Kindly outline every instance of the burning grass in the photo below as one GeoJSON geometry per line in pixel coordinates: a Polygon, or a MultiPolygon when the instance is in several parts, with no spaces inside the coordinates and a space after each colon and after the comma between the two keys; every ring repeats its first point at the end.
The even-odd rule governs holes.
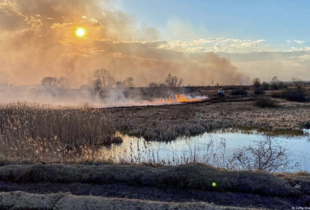
{"type": "Polygon", "coordinates": [[[182,103],[197,102],[207,98],[208,97],[195,98],[191,98],[184,96],[186,95],[180,94],[176,94],[175,93],[174,98],[168,97],[168,99],[163,99],[165,98],[158,99],[154,101],[149,101],[150,106],[151,105],[162,104],[169,104],[182,103]]]}

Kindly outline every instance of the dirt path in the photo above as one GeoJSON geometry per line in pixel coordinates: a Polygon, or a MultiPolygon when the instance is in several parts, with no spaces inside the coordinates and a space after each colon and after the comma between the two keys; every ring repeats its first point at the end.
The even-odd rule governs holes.
{"type": "Polygon", "coordinates": [[[3,193],[0,192],[0,209],[37,210],[83,210],[87,209],[92,210],[94,209],[107,210],[144,210],[174,210],[178,209],[183,210],[187,209],[196,210],[208,209],[209,210],[257,210],[263,208],[232,207],[217,205],[204,202],[184,202],[180,203],[172,202],[163,202],[144,200],[100,197],[88,195],[89,196],[76,196],[68,193],[46,194],[45,195],[39,194],[31,194],[23,192],[3,193]]]}
{"type": "Polygon", "coordinates": [[[74,183],[67,184],[57,183],[41,183],[37,184],[29,183],[25,184],[7,183],[0,183],[0,188],[2,188],[3,192],[8,192],[21,191],[33,194],[56,194],[60,192],[65,193],[69,193],[78,196],[86,196],[91,195],[109,198],[133,199],[147,201],[170,202],[178,203],[183,202],[199,202],[212,203],[218,205],[244,207],[242,206],[257,208],[257,207],[264,208],[277,208],[281,207],[282,209],[289,208],[294,204],[295,206],[298,202],[298,199],[292,197],[289,202],[284,198],[243,193],[231,192],[216,192],[193,190],[180,190],[173,188],[159,188],[153,187],[133,186],[121,184],[101,184],[103,185],[96,184],[74,183]]]}

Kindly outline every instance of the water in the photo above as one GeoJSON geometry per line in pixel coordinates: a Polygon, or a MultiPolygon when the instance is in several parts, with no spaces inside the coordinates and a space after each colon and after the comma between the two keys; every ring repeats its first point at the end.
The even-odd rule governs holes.
{"type": "MultiPolygon", "coordinates": [[[[233,165],[229,162],[232,156],[237,149],[246,146],[253,145],[255,141],[265,140],[268,138],[266,135],[254,132],[248,134],[240,132],[224,132],[206,133],[200,136],[185,138],[179,138],[170,142],[147,142],[141,138],[131,137],[126,135],[122,136],[124,143],[117,145],[113,145],[110,147],[103,147],[95,154],[98,159],[109,159],[115,162],[127,162],[138,163],[145,162],[158,163],[168,165],[175,165],[193,162],[207,163],[217,167],[237,169],[241,166],[233,165]]],[[[288,149],[287,153],[289,157],[290,161],[289,167],[280,170],[283,171],[292,172],[301,170],[310,172],[310,130],[303,130],[306,134],[303,136],[297,136],[293,137],[281,136],[272,137],[272,141],[276,141],[280,145],[284,146],[288,149]]]]}

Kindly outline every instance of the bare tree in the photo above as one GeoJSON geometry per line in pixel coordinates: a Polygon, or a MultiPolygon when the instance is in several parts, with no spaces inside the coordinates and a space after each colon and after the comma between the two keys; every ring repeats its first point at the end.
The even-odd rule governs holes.
{"type": "Polygon", "coordinates": [[[126,87],[131,88],[135,87],[134,80],[134,78],[130,77],[129,77],[123,82],[123,86],[126,87]]]}
{"type": "Polygon", "coordinates": [[[65,89],[69,88],[69,82],[68,78],[61,76],[63,77],[60,77],[57,81],[56,85],[58,88],[65,89]]]}
{"type": "Polygon", "coordinates": [[[166,78],[165,81],[165,82],[168,86],[169,87],[177,87],[182,85],[183,81],[183,79],[181,79],[179,80],[177,76],[172,76],[171,73],[169,73],[166,78]]]}
{"type": "Polygon", "coordinates": [[[46,88],[52,88],[56,85],[57,81],[57,78],[53,77],[44,77],[41,82],[42,85],[46,88]]]}
{"type": "Polygon", "coordinates": [[[173,84],[172,79],[173,75],[172,77],[171,73],[169,73],[166,78],[165,81],[166,83],[170,88],[173,84]]]}
{"type": "Polygon", "coordinates": [[[180,78],[177,86],[180,87],[183,85],[183,80],[184,79],[180,78]]]}
{"type": "Polygon", "coordinates": [[[281,81],[276,77],[278,76],[275,76],[271,81],[271,85],[270,85],[272,89],[276,90],[285,88],[286,85],[281,81]]]}
{"type": "Polygon", "coordinates": [[[109,88],[113,87],[113,86],[115,82],[114,78],[110,75],[109,71],[108,71],[105,69],[99,69],[94,72],[94,80],[96,80],[99,85],[100,83],[100,86],[105,88],[109,88]]]}
{"type": "Polygon", "coordinates": [[[287,149],[284,145],[268,136],[265,140],[257,141],[254,142],[255,145],[245,146],[237,150],[234,154],[233,160],[234,158],[240,164],[243,169],[250,170],[263,170],[271,172],[278,170],[284,169],[288,166],[289,162],[288,158],[287,149]]]}
{"type": "Polygon", "coordinates": [[[292,78],[293,82],[293,83],[295,86],[298,92],[303,92],[304,91],[304,87],[305,85],[303,81],[299,79],[295,78],[292,78]]]}
{"type": "Polygon", "coordinates": [[[110,75],[109,71],[108,71],[105,69],[99,69],[94,72],[93,79],[91,82],[93,84],[91,84],[95,92],[99,94],[102,98],[105,98],[107,93],[108,89],[112,88],[115,82],[114,78],[110,75]]]}

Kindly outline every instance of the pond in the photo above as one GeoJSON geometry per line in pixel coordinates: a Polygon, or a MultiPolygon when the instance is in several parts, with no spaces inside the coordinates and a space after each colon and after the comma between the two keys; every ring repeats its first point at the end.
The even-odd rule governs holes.
{"type": "Polygon", "coordinates": [[[266,135],[255,131],[246,133],[241,131],[233,132],[228,130],[209,133],[204,133],[203,135],[187,138],[179,138],[170,142],[155,142],[157,141],[148,142],[143,139],[119,134],[124,139],[123,143],[117,145],[113,144],[109,147],[103,147],[98,150],[95,155],[97,160],[106,160],[107,158],[115,162],[124,162],[139,163],[146,162],[154,164],[175,165],[194,162],[206,163],[218,167],[230,169],[242,169],[235,159],[232,163],[232,158],[238,149],[247,146],[255,147],[255,142],[263,141],[269,138],[274,145],[274,150],[281,148],[287,148],[286,152],[289,162],[285,168],[281,167],[275,171],[288,172],[292,172],[301,170],[310,172],[310,143],[309,130],[304,130],[305,135],[292,137],[284,136],[275,136],[269,137],[266,135]]]}

